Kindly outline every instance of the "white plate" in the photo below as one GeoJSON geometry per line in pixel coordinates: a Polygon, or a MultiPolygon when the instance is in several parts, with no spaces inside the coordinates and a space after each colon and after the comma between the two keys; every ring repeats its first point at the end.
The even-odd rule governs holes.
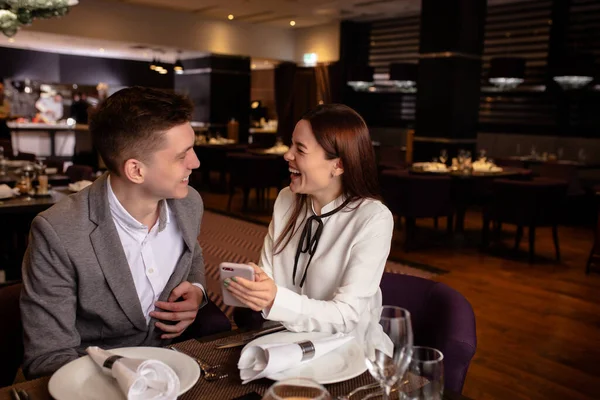
{"type": "MultiPolygon", "coordinates": [[[[53,374],[49,382],[49,391],[52,397],[57,400],[74,400],[78,399],[87,400],[125,399],[115,379],[104,374],[89,356],[84,356],[65,365],[53,374]]],[[[155,359],[163,362],[172,368],[179,378],[180,382],[180,395],[189,390],[196,382],[200,376],[200,369],[196,362],[190,357],[184,354],[167,349],[152,347],[125,347],[127,348],[110,349],[113,353],[127,357],[145,359],[155,359]]]]}
{"type": "MultiPolygon", "coordinates": [[[[366,366],[364,353],[357,341],[354,339],[347,343],[315,360],[307,362],[297,367],[293,368],[268,376],[268,378],[276,381],[294,377],[310,378],[322,384],[327,384],[345,381],[353,378],[365,372],[367,368],[366,366]]],[[[259,344],[280,343],[291,343],[308,340],[316,340],[331,336],[329,333],[314,332],[306,333],[282,332],[272,334],[260,337],[246,345],[246,347],[259,344]]]]}

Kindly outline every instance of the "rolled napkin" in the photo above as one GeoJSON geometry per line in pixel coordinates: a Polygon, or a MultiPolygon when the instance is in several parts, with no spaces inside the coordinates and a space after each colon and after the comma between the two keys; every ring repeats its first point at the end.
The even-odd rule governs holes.
{"type": "Polygon", "coordinates": [[[240,372],[240,376],[243,384],[295,367],[305,362],[316,359],[343,345],[353,339],[353,337],[339,334],[330,337],[313,341],[306,341],[295,343],[276,343],[257,345],[246,347],[242,352],[238,365],[240,372]]]}
{"type": "Polygon", "coordinates": [[[115,378],[118,383],[120,388],[128,400],[176,400],[180,389],[180,384],[179,379],[175,372],[167,365],[161,361],[126,358],[107,351],[95,346],[90,346],[86,350],[90,357],[101,369],[106,374],[115,378]]]}
{"type": "Polygon", "coordinates": [[[82,180],[77,182],[69,184],[68,186],[69,190],[74,191],[72,192],[77,192],[92,184],[92,182],[88,180],[82,180]]]}
{"type": "Polygon", "coordinates": [[[504,170],[500,167],[499,167],[492,163],[485,161],[476,161],[472,163],[472,167],[474,171],[479,172],[501,172],[504,170]]]}
{"type": "Polygon", "coordinates": [[[19,194],[19,190],[10,188],[8,185],[4,184],[0,184],[0,198],[5,198],[12,197],[19,194]]]}
{"type": "Polygon", "coordinates": [[[442,163],[432,162],[419,162],[417,163],[413,163],[413,168],[423,170],[421,171],[430,172],[446,172],[448,169],[446,165],[442,163]]]}

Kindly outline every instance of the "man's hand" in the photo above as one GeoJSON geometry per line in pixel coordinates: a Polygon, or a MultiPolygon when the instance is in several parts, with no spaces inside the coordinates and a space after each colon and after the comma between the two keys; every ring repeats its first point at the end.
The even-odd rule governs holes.
{"type": "Polygon", "coordinates": [[[226,279],[224,282],[225,287],[240,301],[255,311],[261,311],[272,306],[277,292],[277,287],[274,281],[259,267],[255,264],[249,263],[254,269],[255,273],[255,278],[254,282],[245,279],[240,277],[234,277],[230,279],[226,279]]]}
{"type": "Polygon", "coordinates": [[[204,292],[198,287],[185,280],[173,290],[168,298],[167,302],[157,301],[154,306],[166,311],[151,311],[150,316],[159,320],[168,321],[179,321],[174,325],[170,325],[160,322],[156,322],[155,326],[165,332],[161,337],[163,339],[171,339],[180,336],[188,326],[192,324],[196,317],[198,310],[204,299],[204,292]],[[183,301],[176,302],[178,298],[183,298],[183,301]]]}

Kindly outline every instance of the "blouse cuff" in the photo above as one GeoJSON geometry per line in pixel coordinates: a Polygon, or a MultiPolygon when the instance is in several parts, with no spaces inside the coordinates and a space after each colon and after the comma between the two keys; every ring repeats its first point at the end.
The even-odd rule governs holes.
{"type": "Polygon", "coordinates": [[[277,292],[273,303],[270,309],[265,309],[261,312],[264,318],[270,320],[284,322],[291,322],[295,321],[301,310],[301,296],[294,292],[284,287],[277,285],[277,292]]]}

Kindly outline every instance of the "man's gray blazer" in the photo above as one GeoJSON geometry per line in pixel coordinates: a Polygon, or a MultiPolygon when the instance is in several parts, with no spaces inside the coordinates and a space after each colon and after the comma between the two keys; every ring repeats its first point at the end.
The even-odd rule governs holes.
{"type": "MultiPolygon", "coordinates": [[[[20,303],[24,332],[25,351],[23,369],[28,378],[51,374],[63,365],[85,353],[85,349],[92,345],[108,348],[131,346],[161,346],[169,342],[159,338],[162,331],[155,329],[155,318],[148,325],[142,310],[128,263],[109,208],[107,188],[107,173],[87,188],[67,198],[35,217],[31,226],[29,245],[23,261],[23,289],[20,303]]],[[[205,284],[203,256],[197,240],[203,211],[203,204],[199,194],[190,186],[187,198],[167,201],[182,232],[185,243],[183,253],[159,299],[166,302],[171,291],[184,280],[205,284]]]]}

